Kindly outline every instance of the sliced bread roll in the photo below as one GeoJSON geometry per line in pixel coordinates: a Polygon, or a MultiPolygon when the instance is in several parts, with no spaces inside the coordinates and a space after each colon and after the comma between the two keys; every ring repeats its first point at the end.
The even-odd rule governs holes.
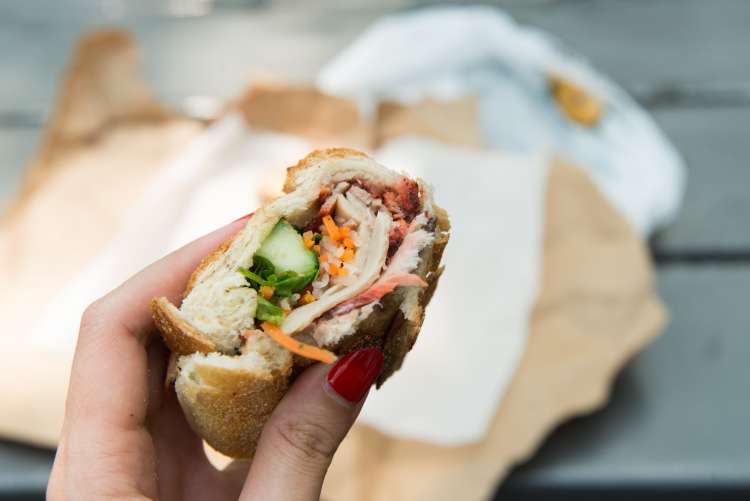
{"type": "Polygon", "coordinates": [[[373,346],[384,349],[385,363],[378,387],[398,368],[418,337],[426,306],[441,274],[440,260],[449,236],[448,215],[433,202],[431,190],[422,182],[387,169],[362,153],[342,148],[314,152],[288,170],[284,196],[257,210],[241,231],[204,260],[191,277],[179,308],[162,297],[151,300],[154,322],[177,361],[175,389],[189,423],[211,446],[232,457],[251,458],[263,426],[296,374],[311,362],[310,352],[330,354],[331,359],[359,348],[373,346]],[[279,343],[291,338],[308,348],[291,353],[279,343]]]}

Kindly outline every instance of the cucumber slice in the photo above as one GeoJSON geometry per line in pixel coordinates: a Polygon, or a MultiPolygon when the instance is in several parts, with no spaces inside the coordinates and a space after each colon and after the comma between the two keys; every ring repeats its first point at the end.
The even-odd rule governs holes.
{"type": "Polygon", "coordinates": [[[262,244],[256,255],[265,258],[272,263],[277,274],[290,271],[303,275],[310,275],[318,270],[318,257],[312,250],[306,248],[302,237],[293,226],[281,218],[272,231],[262,244]]]}

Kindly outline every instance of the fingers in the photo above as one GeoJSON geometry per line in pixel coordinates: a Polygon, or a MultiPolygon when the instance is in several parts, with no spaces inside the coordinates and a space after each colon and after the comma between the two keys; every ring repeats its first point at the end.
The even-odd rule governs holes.
{"type": "Polygon", "coordinates": [[[144,345],[152,326],[149,302],[153,296],[179,296],[190,275],[203,258],[245,224],[237,221],[185,246],[146,268],[89,307],[82,319],[71,376],[66,413],[69,419],[83,422],[106,419],[109,423],[127,427],[141,424],[145,417],[148,394],[148,358],[144,345]]]}
{"type": "Polygon", "coordinates": [[[196,240],[175,251],[139,272],[99,301],[108,314],[116,316],[116,320],[129,331],[135,334],[141,334],[152,329],[152,322],[149,304],[153,297],[165,296],[174,302],[178,302],[190,276],[204,258],[226,241],[246,224],[246,218],[241,218],[196,240]]]}
{"type": "Polygon", "coordinates": [[[324,477],[334,453],[354,422],[369,389],[381,370],[383,359],[382,352],[374,347],[356,351],[344,357],[331,367],[320,364],[312,367],[303,373],[280,403],[265,426],[240,501],[263,500],[307,501],[318,500],[324,477]]]}
{"type": "Polygon", "coordinates": [[[67,492],[92,492],[96,486],[107,485],[109,496],[137,492],[155,492],[154,475],[154,445],[145,424],[149,401],[153,399],[150,389],[163,370],[163,362],[154,350],[150,361],[146,346],[147,334],[153,329],[149,307],[149,300],[155,296],[178,297],[192,272],[202,259],[241,228],[246,221],[237,221],[197,240],[176,251],[145,269],[88,308],[82,319],[70,378],[63,435],[63,445],[56,458],[53,474],[57,490],[62,477],[67,492]]]}

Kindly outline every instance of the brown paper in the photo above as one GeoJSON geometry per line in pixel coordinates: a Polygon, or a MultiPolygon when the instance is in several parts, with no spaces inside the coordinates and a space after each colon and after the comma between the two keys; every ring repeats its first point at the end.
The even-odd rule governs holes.
{"type": "Polygon", "coordinates": [[[647,251],[622,216],[615,211],[580,169],[558,163],[550,169],[547,194],[545,234],[540,295],[531,318],[531,330],[524,355],[485,440],[481,444],[459,447],[440,447],[419,442],[391,439],[365,426],[356,426],[342,445],[329,472],[324,490],[326,500],[479,500],[489,496],[513,464],[530,457],[550,431],[567,418],[597,409],[605,404],[613,378],[623,365],[661,331],[667,315],[654,291],[652,269],[647,251]]]}
{"type": "Polygon", "coordinates": [[[446,143],[472,147],[479,147],[482,143],[477,119],[478,113],[476,100],[472,95],[452,101],[436,101],[430,98],[410,106],[388,101],[380,103],[378,107],[374,132],[374,143],[377,147],[394,138],[406,135],[413,135],[430,137],[446,143]]]}
{"type": "Polygon", "coordinates": [[[255,84],[229,108],[240,110],[247,124],[252,128],[286,133],[306,137],[316,148],[334,147],[344,145],[354,148],[366,149],[371,145],[372,128],[360,115],[354,103],[339,97],[326,95],[311,87],[294,87],[270,84],[255,84]]]}
{"type": "MultiPolygon", "coordinates": [[[[488,496],[513,464],[530,456],[553,428],[568,417],[596,409],[606,402],[611,382],[622,365],[660,331],[667,316],[654,291],[652,266],[643,244],[580,169],[557,163],[549,172],[540,296],[534,309],[526,351],[487,436],[481,443],[462,447],[440,447],[424,443],[389,438],[365,426],[355,426],[337,454],[323,489],[326,500],[429,500],[482,499],[488,496]]],[[[18,332],[28,327],[23,320],[37,314],[34,304],[43,304],[105,244],[117,220],[136,198],[161,163],[190,142],[203,125],[171,116],[151,100],[138,75],[132,44],[121,34],[104,33],[81,43],[63,89],[32,179],[14,211],[0,222],[0,256],[0,278],[2,302],[20,296],[13,305],[24,312],[16,316],[18,332]],[[121,100],[116,89],[133,89],[131,98],[121,100]],[[44,263],[51,261],[49,241],[55,241],[55,266],[44,263]],[[75,118],[79,111],[90,118],[75,118]]],[[[339,140],[341,146],[361,146],[412,133],[468,144],[478,139],[474,103],[426,104],[420,108],[382,107],[374,125],[364,124],[352,103],[308,89],[261,86],[229,106],[241,110],[251,126],[305,135],[321,145],[339,140]],[[461,136],[449,131],[458,129],[471,132],[461,136]],[[454,117],[441,123],[435,116],[454,117]]],[[[68,362],[45,355],[33,374],[23,367],[36,352],[6,331],[0,335],[3,364],[16,374],[30,374],[23,386],[14,378],[0,379],[0,435],[52,446],[59,431],[68,362]]]]}
{"type": "Polygon", "coordinates": [[[101,32],[82,39],[65,76],[39,152],[29,168],[23,186],[11,209],[0,218],[0,305],[3,315],[3,331],[0,335],[0,359],[7,374],[23,375],[23,384],[15,377],[0,378],[0,435],[44,445],[54,445],[58,435],[70,361],[34,346],[29,338],[30,326],[39,316],[41,307],[46,304],[100,251],[116,229],[121,216],[140,195],[158,166],[185,146],[202,128],[201,124],[170,115],[150,97],[150,92],[140,76],[135,47],[125,34],[118,32],[101,32]]]}
{"type": "MultiPolygon", "coordinates": [[[[129,122],[143,122],[154,124],[177,118],[154,99],[150,89],[140,75],[138,51],[127,33],[117,30],[104,30],[82,37],[79,41],[65,75],[59,87],[57,99],[47,124],[41,148],[26,173],[26,178],[21,189],[21,195],[28,193],[45,180],[47,172],[68,149],[87,144],[114,125],[129,122]]],[[[23,195],[16,199],[17,204],[24,200],[23,195]]]]}

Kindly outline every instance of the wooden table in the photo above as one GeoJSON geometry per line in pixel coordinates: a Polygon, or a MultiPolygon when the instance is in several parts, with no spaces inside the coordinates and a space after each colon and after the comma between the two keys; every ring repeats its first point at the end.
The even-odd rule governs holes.
{"type": "MultiPolygon", "coordinates": [[[[533,460],[517,469],[499,493],[499,499],[599,499],[627,499],[637,494],[646,499],[679,495],[687,499],[739,499],[750,495],[750,227],[750,164],[744,151],[750,144],[750,2],[731,0],[709,2],[701,0],[576,0],[544,1],[520,0],[497,2],[520,21],[550,31],[620,83],[650,111],[687,160],[689,179],[685,204],[678,222],[652,240],[652,248],[658,266],[659,288],[674,318],[666,333],[632,363],[619,378],[607,409],[573,421],[555,432],[533,460]]],[[[0,201],[15,190],[22,167],[36,147],[56,81],[79,31],[105,21],[130,28],[144,46],[148,78],[164,99],[180,105],[190,96],[231,97],[255,75],[270,74],[297,81],[308,81],[320,66],[380,15],[428,3],[391,0],[373,5],[364,0],[346,2],[346,8],[329,1],[314,9],[304,2],[220,1],[209,16],[172,18],[147,2],[41,1],[0,3],[0,201]],[[123,17],[118,17],[119,5],[126,5],[123,17]]],[[[41,499],[52,456],[50,452],[0,442],[0,499],[41,499]]]]}

